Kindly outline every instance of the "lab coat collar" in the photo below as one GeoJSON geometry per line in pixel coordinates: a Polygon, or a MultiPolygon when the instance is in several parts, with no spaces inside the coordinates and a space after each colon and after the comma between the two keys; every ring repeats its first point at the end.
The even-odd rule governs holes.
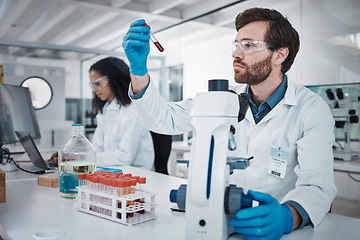
{"type": "Polygon", "coordinates": [[[296,87],[297,87],[295,83],[294,83],[288,79],[288,86],[284,96],[284,104],[295,106],[299,103],[298,102],[296,96],[296,87]]]}
{"type": "MultiPolygon", "coordinates": [[[[289,78],[287,78],[287,86],[288,84],[284,97],[284,104],[291,105],[297,105],[296,92],[296,84],[289,80],[289,78]]],[[[246,84],[240,84],[238,85],[229,87],[231,88],[229,89],[234,89],[238,94],[242,93],[246,93],[246,92],[248,85],[246,84]]]]}
{"type": "Polygon", "coordinates": [[[116,98],[113,98],[115,99],[111,102],[107,101],[104,106],[103,108],[103,112],[107,111],[108,110],[119,110],[119,108],[120,104],[118,102],[116,98]]]}
{"type": "MultiPolygon", "coordinates": [[[[268,120],[274,116],[279,110],[281,106],[285,104],[286,105],[295,106],[297,105],[296,92],[296,84],[292,82],[291,82],[288,77],[287,82],[288,86],[287,87],[284,97],[275,107],[275,108],[270,111],[259,123],[264,122],[268,120]]],[[[240,84],[236,86],[235,85],[234,89],[238,94],[242,93],[246,93],[246,92],[248,85],[246,84],[240,84]]],[[[250,108],[247,111],[245,118],[254,126],[256,125],[250,108]]]]}

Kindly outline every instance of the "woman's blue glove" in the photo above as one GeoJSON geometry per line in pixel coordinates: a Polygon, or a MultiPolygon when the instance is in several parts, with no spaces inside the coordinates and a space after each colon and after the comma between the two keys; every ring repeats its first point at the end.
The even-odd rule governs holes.
{"type": "Polygon", "coordinates": [[[146,24],[144,19],[140,19],[132,23],[126,35],[124,36],[122,45],[124,49],[126,55],[130,63],[130,72],[135,75],[140,76],[144,76],[147,72],[147,58],[150,51],[150,47],[149,42],[150,38],[149,34],[150,28],[142,25],[146,24]]]}
{"type": "Polygon", "coordinates": [[[291,209],[288,205],[284,204],[280,204],[277,200],[270,195],[265,193],[257,192],[249,190],[248,192],[253,198],[253,200],[259,201],[259,206],[251,208],[242,209],[236,213],[235,218],[230,220],[230,224],[236,232],[241,234],[247,239],[260,239],[273,240],[278,239],[285,233],[289,233],[292,231],[294,223],[293,222],[293,217],[291,209]]]}

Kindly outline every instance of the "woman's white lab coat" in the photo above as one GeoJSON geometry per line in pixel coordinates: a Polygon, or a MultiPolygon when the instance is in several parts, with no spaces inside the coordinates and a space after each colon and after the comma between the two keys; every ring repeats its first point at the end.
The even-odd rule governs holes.
{"type": "Polygon", "coordinates": [[[139,167],[150,170],[152,170],[154,165],[154,154],[152,138],[150,132],[143,127],[135,109],[132,103],[126,106],[119,107],[115,98],[109,105],[108,101],[103,108],[103,114],[99,113],[97,116],[97,126],[93,137],[92,142],[96,150],[97,164],[99,166],[124,165],[139,167]]]}
{"type": "MultiPolygon", "coordinates": [[[[240,170],[231,178],[231,182],[236,183],[238,187],[269,193],[281,202],[292,200],[300,204],[308,214],[313,224],[317,226],[328,211],[337,191],[334,183],[333,168],[333,157],[332,146],[334,142],[334,121],[329,108],[323,99],[306,88],[288,81],[288,86],[284,97],[259,123],[255,124],[251,110],[248,109],[245,119],[235,126],[236,130],[235,137],[238,149],[230,155],[244,157],[255,157],[250,162],[250,166],[245,170],[240,170]],[[270,152],[272,148],[286,155],[286,169],[284,179],[268,174],[271,158],[270,152]]],[[[188,114],[191,108],[191,100],[186,100],[176,103],[163,104],[166,102],[158,94],[151,81],[142,98],[133,101],[145,127],[151,130],[169,134],[176,134],[191,131],[190,118],[188,114]]],[[[236,93],[245,92],[247,85],[237,85],[236,93]]]]}

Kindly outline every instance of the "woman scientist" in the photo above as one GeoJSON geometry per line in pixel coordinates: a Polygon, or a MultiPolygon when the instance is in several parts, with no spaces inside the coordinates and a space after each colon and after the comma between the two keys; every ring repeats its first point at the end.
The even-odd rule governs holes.
{"type": "Polygon", "coordinates": [[[114,57],[108,57],[98,61],[91,66],[89,71],[90,85],[94,96],[92,102],[93,110],[97,111],[97,125],[93,137],[92,142],[96,150],[97,166],[127,165],[144,168],[152,171],[154,164],[154,154],[152,138],[150,132],[144,129],[139,118],[128,95],[128,89],[130,82],[130,77],[129,68],[124,61],[114,57]]]}

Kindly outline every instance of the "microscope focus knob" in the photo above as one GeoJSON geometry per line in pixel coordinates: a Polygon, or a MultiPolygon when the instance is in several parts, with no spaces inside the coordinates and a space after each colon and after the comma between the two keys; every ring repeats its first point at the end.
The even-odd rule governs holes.
{"type": "Polygon", "coordinates": [[[357,115],[354,115],[350,116],[350,123],[352,124],[360,122],[359,121],[359,117],[357,115]]]}
{"type": "Polygon", "coordinates": [[[186,192],[187,186],[186,184],[182,184],[178,189],[179,190],[174,189],[170,191],[170,196],[169,194],[170,202],[174,203],[178,203],[177,204],[180,210],[185,211],[186,196],[186,192]]]}
{"type": "Polygon", "coordinates": [[[244,193],[242,188],[235,187],[237,186],[235,185],[231,185],[226,188],[225,193],[224,205],[225,213],[228,214],[234,214],[240,210],[246,208],[252,207],[252,196],[244,193]]]}

